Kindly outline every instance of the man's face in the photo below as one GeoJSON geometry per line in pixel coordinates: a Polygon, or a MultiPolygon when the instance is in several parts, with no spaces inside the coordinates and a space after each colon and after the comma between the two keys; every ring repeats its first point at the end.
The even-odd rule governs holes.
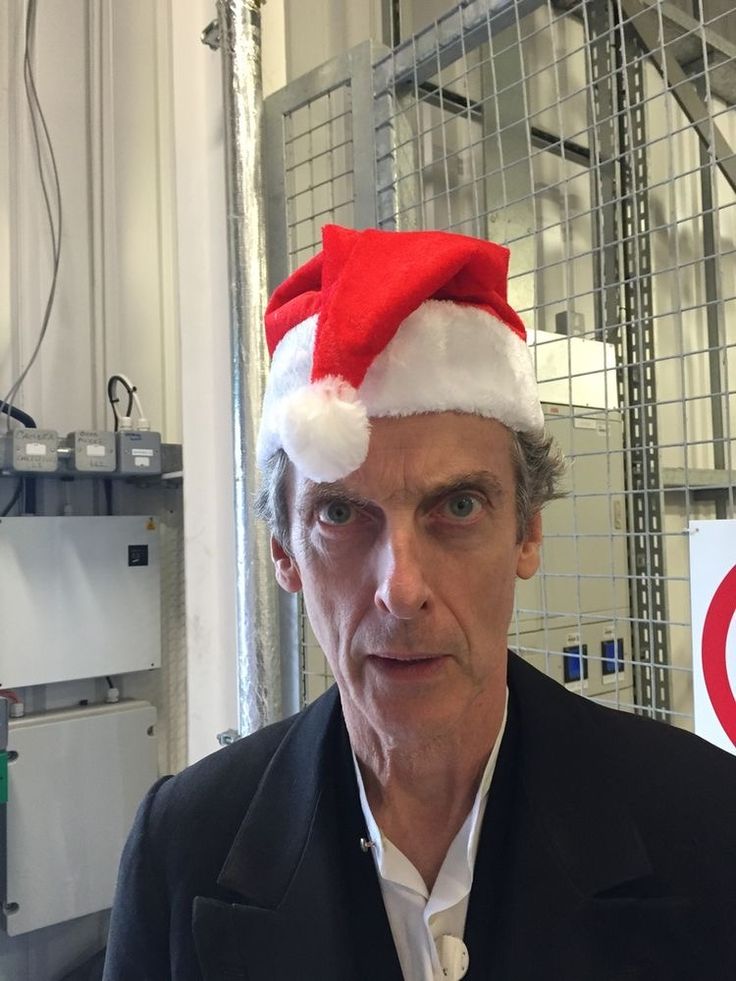
{"type": "Polygon", "coordinates": [[[516,577],[529,578],[537,569],[541,529],[538,515],[520,541],[516,522],[515,483],[509,431],[498,422],[465,414],[444,413],[373,420],[368,458],[360,468],[339,483],[315,484],[292,469],[290,493],[291,555],[273,543],[277,580],[288,591],[302,590],[310,622],[337,681],[347,719],[373,730],[388,745],[439,737],[496,709],[505,692],[506,644],[516,577]]]}

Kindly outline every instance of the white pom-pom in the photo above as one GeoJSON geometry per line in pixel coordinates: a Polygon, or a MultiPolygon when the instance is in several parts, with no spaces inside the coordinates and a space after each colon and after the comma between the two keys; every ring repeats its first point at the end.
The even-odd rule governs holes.
{"type": "Polygon", "coordinates": [[[330,482],[343,478],[358,468],[367,457],[370,429],[365,407],[359,400],[355,389],[341,378],[329,377],[309,385],[301,387],[283,399],[280,406],[278,427],[283,448],[296,467],[308,478],[317,482],[330,482]]]}

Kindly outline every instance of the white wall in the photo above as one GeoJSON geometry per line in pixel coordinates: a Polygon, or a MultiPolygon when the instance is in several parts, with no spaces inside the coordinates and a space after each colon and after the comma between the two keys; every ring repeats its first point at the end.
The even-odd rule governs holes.
{"type": "MultiPolygon", "coordinates": [[[[378,41],[383,41],[382,0],[283,0],[286,65],[286,77],[291,80],[322,64],[338,54],[369,38],[378,41]]],[[[270,41],[264,24],[264,50],[268,50],[270,41]]],[[[263,9],[268,16],[269,1],[263,9]]]]}
{"type": "Polygon", "coordinates": [[[176,161],[175,186],[181,359],[182,423],[184,435],[186,583],[189,704],[188,725],[189,760],[194,760],[217,748],[216,733],[237,725],[233,525],[232,442],[230,403],[228,300],[220,56],[202,45],[198,35],[214,14],[213,5],[203,0],[186,3],[171,2],[172,100],[172,128],[176,161]]]}
{"type": "MultiPolygon", "coordinates": [[[[138,386],[148,418],[167,441],[184,443],[187,574],[186,618],[188,702],[182,698],[178,712],[187,714],[188,759],[195,759],[217,748],[216,734],[237,722],[233,576],[229,348],[220,57],[199,43],[200,30],[216,15],[214,2],[192,0],[39,0],[35,65],[38,90],[56,152],[64,206],[61,268],[55,306],[44,348],[17,401],[40,423],[65,432],[73,428],[112,425],[105,394],[106,377],[116,370],[128,374],[138,386]]],[[[4,396],[35,343],[50,275],[50,255],[22,85],[24,1],[0,3],[0,388],[4,396]]],[[[10,940],[0,931],[0,981],[52,981],[82,962],[104,943],[107,918],[102,914],[10,940]]],[[[265,62],[269,86],[281,85],[284,77],[283,10],[278,0],[270,0],[263,28],[272,38],[265,62]]]]}
{"type": "MultiPolygon", "coordinates": [[[[167,178],[171,168],[171,145],[165,101],[158,99],[165,81],[166,36],[151,26],[151,12],[163,9],[143,2],[92,3],[81,0],[42,0],[37,13],[36,82],[56,152],[63,198],[64,228],[58,290],[47,338],[37,364],[24,385],[19,401],[43,424],[63,430],[106,423],[105,379],[115,369],[129,374],[138,385],[149,418],[170,442],[181,439],[178,383],[178,330],[170,258],[174,228],[165,218],[167,178]]],[[[7,121],[0,136],[0,154],[8,177],[3,190],[5,248],[1,275],[9,285],[0,306],[0,346],[11,355],[2,359],[0,381],[5,392],[35,344],[50,277],[50,250],[22,84],[23,2],[13,0],[2,6],[7,46],[1,72],[8,87],[7,121]]]]}

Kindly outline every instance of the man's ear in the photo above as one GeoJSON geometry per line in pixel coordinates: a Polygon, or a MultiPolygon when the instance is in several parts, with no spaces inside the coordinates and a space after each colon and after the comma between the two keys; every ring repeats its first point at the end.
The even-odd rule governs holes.
{"type": "Polygon", "coordinates": [[[286,591],[292,593],[298,592],[302,586],[300,574],[295,561],[272,535],[271,540],[271,554],[275,569],[275,574],[278,584],[286,591]]]}
{"type": "Polygon", "coordinates": [[[542,540],[542,525],[541,514],[538,510],[530,520],[524,538],[521,543],[517,567],[517,576],[522,579],[530,579],[536,572],[539,566],[540,560],[539,552],[542,540]]]}

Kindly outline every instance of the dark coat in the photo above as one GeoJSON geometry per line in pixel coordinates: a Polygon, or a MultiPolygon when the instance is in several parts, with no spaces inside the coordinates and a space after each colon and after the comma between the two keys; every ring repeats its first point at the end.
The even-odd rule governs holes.
{"type": "MultiPolygon", "coordinates": [[[[464,938],[471,956],[467,981],[732,981],[736,978],[736,760],[700,739],[667,726],[600,707],[568,692],[511,654],[509,720],[492,784],[481,837],[464,938]]],[[[218,752],[175,777],[159,781],[142,804],[122,859],[104,981],[402,981],[371,856],[358,845],[365,832],[339,700],[334,688],[298,716],[269,727],[218,752]]]]}

